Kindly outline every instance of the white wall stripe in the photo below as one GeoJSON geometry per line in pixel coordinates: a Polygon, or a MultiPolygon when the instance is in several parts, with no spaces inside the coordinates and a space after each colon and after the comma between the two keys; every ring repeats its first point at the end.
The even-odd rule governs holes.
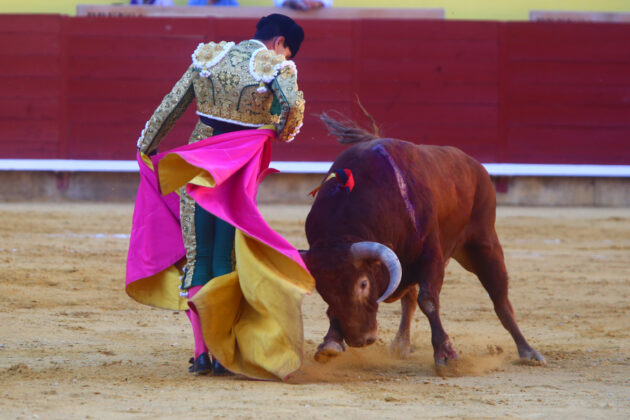
{"type": "Polygon", "coordinates": [[[488,163],[483,165],[489,173],[494,176],[540,176],[563,177],[630,177],[630,165],[594,165],[562,164],[522,164],[500,163],[488,163]]]}
{"type": "MultiPolygon", "coordinates": [[[[502,163],[487,163],[483,165],[492,176],[538,176],[561,177],[630,177],[630,165],[585,165],[563,164],[524,164],[502,163]]],[[[69,172],[138,172],[137,163],[133,160],[124,161],[112,160],[72,160],[50,159],[0,159],[0,171],[36,171],[69,172]]],[[[310,173],[321,174],[326,173],[331,166],[331,162],[283,161],[272,161],[270,166],[286,173],[310,173]]]]}

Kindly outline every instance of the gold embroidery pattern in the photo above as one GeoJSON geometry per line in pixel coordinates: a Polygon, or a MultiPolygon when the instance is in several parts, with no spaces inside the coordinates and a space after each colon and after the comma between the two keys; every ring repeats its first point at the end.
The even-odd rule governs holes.
{"type": "Polygon", "coordinates": [[[238,86],[240,81],[240,76],[237,74],[230,73],[226,71],[221,71],[217,76],[217,78],[226,91],[234,89],[234,87],[238,86]]]}
{"type": "Polygon", "coordinates": [[[182,283],[182,287],[186,289],[191,287],[197,255],[196,248],[195,221],[195,202],[185,191],[185,187],[180,188],[180,220],[183,238],[186,251],[186,255],[185,276],[182,283]]]}
{"type": "Polygon", "coordinates": [[[291,141],[299,131],[302,123],[305,103],[302,92],[297,88],[297,73],[293,64],[284,60],[282,56],[261,47],[260,43],[252,41],[244,41],[237,45],[223,41],[219,43],[201,44],[193,55],[195,62],[201,65],[193,64],[165,97],[148,122],[138,141],[139,150],[147,154],[156,149],[161,141],[196,96],[199,113],[255,126],[270,124],[277,125],[278,138],[282,141],[291,141]],[[282,105],[282,112],[279,117],[269,114],[274,95],[282,105]],[[259,84],[273,77],[269,85],[272,91],[261,89],[259,84]],[[203,77],[199,68],[206,70],[212,65],[212,74],[203,77]]]}
{"type": "Polygon", "coordinates": [[[271,88],[274,93],[282,105],[282,112],[279,123],[277,125],[278,139],[285,142],[290,142],[299,132],[303,119],[305,104],[303,92],[298,89],[297,82],[297,75],[294,67],[286,66],[271,84],[271,88]]]}
{"type": "Polygon", "coordinates": [[[194,79],[193,83],[195,87],[195,91],[196,97],[198,103],[202,103],[215,104],[215,96],[214,87],[212,81],[207,78],[199,77],[194,79]]]}
{"type": "Polygon", "coordinates": [[[137,145],[140,151],[147,154],[157,148],[159,144],[178,119],[184,112],[193,99],[192,79],[196,76],[196,72],[190,67],[172,89],[164,98],[147,123],[144,130],[142,132],[137,145]]]}
{"type": "Polygon", "coordinates": [[[193,143],[213,136],[213,128],[205,124],[200,121],[198,121],[193,131],[189,140],[189,143],[193,143]]]}
{"type": "Polygon", "coordinates": [[[242,42],[230,49],[225,56],[211,68],[211,74],[205,77],[200,74],[193,81],[198,110],[202,114],[225,120],[240,122],[247,125],[258,126],[269,124],[278,124],[282,126],[278,131],[285,142],[296,132],[295,127],[299,126],[303,113],[303,96],[297,89],[297,74],[292,63],[285,60],[284,57],[262,47],[260,43],[251,40],[242,42]],[[279,99],[283,107],[283,112],[280,117],[269,114],[274,95],[285,97],[279,99]],[[264,82],[274,83],[276,77],[288,80],[276,86],[274,91],[267,90],[264,82]],[[292,107],[298,107],[293,114],[292,107]],[[292,121],[287,125],[286,119],[292,121]]]}
{"type": "Polygon", "coordinates": [[[234,50],[233,50],[229,56],[230,64],[234,67],[238,67],[242,65],[243,63],[248,62],[251,56],[251,55],[247,50],[243,50],[238,49],[234,50]]]}

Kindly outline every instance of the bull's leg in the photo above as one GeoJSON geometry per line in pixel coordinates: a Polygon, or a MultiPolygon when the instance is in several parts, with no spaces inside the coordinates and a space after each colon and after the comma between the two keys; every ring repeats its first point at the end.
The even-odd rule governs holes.
{"type": "Polygon", "coordinates": [[[329,329],[323,341],[319,346],[314,356],[315,360],[321,363],[325,363],[330,359],[337,356],[346,350],[343,341],[343,335],[337,319],[329,315],[330,323],[329,329]]]}
{"type": "Polygon", "coordinates": [[[399,357],[402,358],[407,358],[411,352],[410,331],[411,324],[417,306],[418,290],[416,286],[413,286],[401,297],[401,306],[402,312],[401,319],[398,331],[391,345],[391,351],[399,357]]]}
{"type": "Polygon", "coordinates": [[[418,297],[418,305],[429,321],[431,329],[431,339],[434,350],[434,360],[437,365],[444,365],[449,360],[457,359],[457,354],[451,342],[449,337],[442,326],[439,314],[439,295],[443,283],[444,275],[444,264],[441,252],[437,246],[431,247],[425,245],[425,255],[416,263],[417,271],[420,275],[420,291],[418,297]]]}
{"type": "Polygon", "coordinates": [[[463,267],[477,275],[477,276],[492,300],[495,311],[502,324],[512,336],[518,350],[519,356],[523,359],[545,362],[544,356],[531,347],[521,332],[517,324],[512,306],[508,297],[508,276],[504,261],[504,255],[496,234],[493,230],[488,238],[467,243],[455,257],[463,267]]]}

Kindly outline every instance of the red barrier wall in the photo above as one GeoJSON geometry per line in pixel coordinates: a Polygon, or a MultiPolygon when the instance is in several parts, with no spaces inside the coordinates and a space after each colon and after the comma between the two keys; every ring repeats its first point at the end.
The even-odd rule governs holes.
{"type": "MultiPolygon", "coordinates": [[[[408,139],[418,143],[458,146],[483,162],[630,164],[630,24],[608,24],[361,20],[306,20],[302,23],[308,36],[298,56],[299,82],[307,100],[307,116],[304,129],[293,144],[275,146],[274,160],[332,160],[341,149],[314,115],[333,108],[369,125],[355,103],[355,93],[379,123],[385,136],[408,139]]],[[[224,39],[241,40],[253,32],[254,19],[128,18],[76,18],[47,15],[1,16],[0,21],[0,158],[134,159],[136,138],[156,106],[188,66],[191,53],[199,42],[224,39]]],[[[184,144],[196,119],[192,107],[165,139],[165,147],[184,144]]]]}

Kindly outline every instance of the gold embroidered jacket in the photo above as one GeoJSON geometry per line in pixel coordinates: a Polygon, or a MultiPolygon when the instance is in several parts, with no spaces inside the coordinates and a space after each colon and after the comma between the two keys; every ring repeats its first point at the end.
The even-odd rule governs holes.
{"type": "MultiPolygon", "coordinates": [[[[197,104],[197,115],[254,128],[270,124],[275,124],[278,139],[287,142],[292,141],[302,125],[305,104],[302,92],[297,89],[297,70],[294,63],[266,48],[259,40],[247,40],[237,45],[233,42],[225,42],[200,44],[192,55],[192,64],[163,100],[147,123],[138,140],[138,148],[145,153],[153,151],[195,97],[197,104]]],[[[190,143],[212,135],[212,128],[199,121],[191,137],[190,143]]]]}

